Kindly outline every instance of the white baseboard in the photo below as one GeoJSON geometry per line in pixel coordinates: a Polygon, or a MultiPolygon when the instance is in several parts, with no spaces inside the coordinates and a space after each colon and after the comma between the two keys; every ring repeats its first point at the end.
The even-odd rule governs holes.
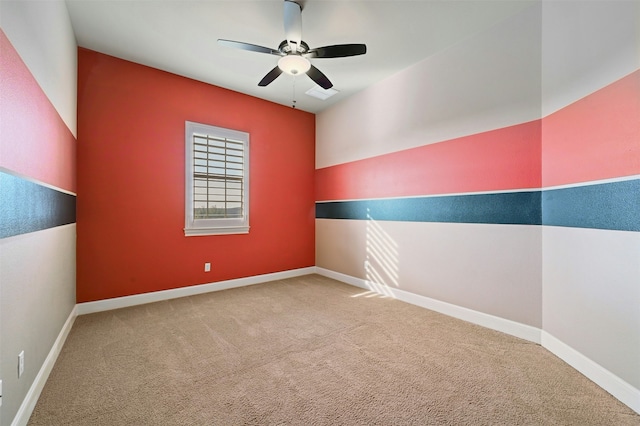
{"type": "Polygon", "coordinates": [[[307,267],[298,269],[259,275],[248,277],[186,287],[122,297],[115,298],[91,302],[80,303],[76,305],[76,309],[77,315],[81,315],[127,307],[166,300],[211,292],[240,287],[316,273],[316,267],[307,267]]]}
{"type": "Polygon", "coordinates": [[[541,329],[513,321],[430,298],[387,286],[381,286],[370,281],[357,278],[322,268],[316,266],[316,270],[318,274],[352,285],[394,298],[412,304],[479,325],[539,344],[541,343],[541,329]]]}
{"type": "Polygon", "coordinates": [[[42,390],[51,372],[59,354],[71,329],[77,315],[75,306],[74,306],[46,358],[17,412],[10,426],[26,426],[35,407],[42,390]]]}
{"type": "Polygon", "coordinates": [[[608,370],[556,338],[547,332],[542,331],[542,346],[561,359],[636,412],[640,414],[640,389],[636,388],[608,370]]]}

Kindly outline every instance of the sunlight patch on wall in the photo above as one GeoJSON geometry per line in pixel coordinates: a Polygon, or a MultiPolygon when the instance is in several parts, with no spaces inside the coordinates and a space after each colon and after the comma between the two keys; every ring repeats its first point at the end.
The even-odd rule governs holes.
{"type": "MultiPolygon", "coordinates": [[[[366,280],[372,291],[378,295],[382,295],[388,297],[394,297],[390,288],[399,288],[399,248],[396,242],[371,215],[369,209],[367,209],[366,242],[366,256],[364,264],[366,280]]],[[[376,294],[369,294],[364,297],[372,297],[376,294]]]]}

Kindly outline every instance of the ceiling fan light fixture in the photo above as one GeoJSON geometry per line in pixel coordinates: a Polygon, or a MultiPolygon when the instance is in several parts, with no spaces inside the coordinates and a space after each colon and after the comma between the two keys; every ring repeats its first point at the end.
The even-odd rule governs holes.
{"type": "Polygon", "coordinates": [[[299,55],[290,54],[281,58],[278,62],[278,67],[284,72],[288,74],[296,76],[297,75],[306,73],[310,69],[311,65],[309,60],[299,55]]]}

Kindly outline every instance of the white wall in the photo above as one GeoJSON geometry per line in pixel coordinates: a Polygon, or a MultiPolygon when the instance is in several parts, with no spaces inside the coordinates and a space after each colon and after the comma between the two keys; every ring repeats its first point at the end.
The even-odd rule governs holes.
{"type": "MultiPolygon", "coordinates": [[[[3,381],[3,403],[0,409],[0,425],[12,425],[24,401],[75,304],[75,249],[76,227],[73,223],[28,233],[0,238],[0,375],[3,381]],[[19,379],[17,373],[18,354],[21,350],[25,352],[25,372],[19,379]]],[[[13,48],[37,83],[31,85],[27,79],[19,82],[29,89],[37,91],[36,101],[21,103],[20,97],[31,97],[34,91],[16,94],[11,90],[12,99],[2,96],[3,120],[0,127],[7,129],[19,122],[28,129],[30,120],[47,120],[55,132],[77,135],[76,106],[77,47],[64,1],[11,1],[1,0],[0,5],[0,27],[13,47],[12,52],[4,51],[1,55],[12,58],[9,62],[14,69],[0,69],[3,79],[20,73],[26,67],[13,59],[13,48]],[[24,111],[24,105],[39,105],[39,109],[24,111]],[[44,97],[49,99],[53,107],[37,100],[44,97]],[[13,114],[22,114],[14,119],[13,114]]],[[[31,176],[39,166],[33,164],[46,164],[50,175],[64,176],[64,182],[75,182],[75,169],[69,170],[70,164],[75,164],[75,158],[64,158],[64,165],[55,164],[51,158],[41,159],[40,163],[29,162],[38,156],[38,146],[61,150],[60,158],[74,156],[75,149],[68,145],[75,143],[72,137],[59,139],[56,133],[29,144],[35,151],[26,150],[20,140],[9,140],[0,134],[0,143],[5,153],[13,152],[20,161],[9,164],[0,159],[0,171],[55,188],[57,182],[44,182],[31,176]],[[16,164],[21,164],[22,170],[10,169],[16,164]]],[[[69,192],[71,188],[58,188],[64,192],[69,192]]],[[[28,417],[21,420],[24,424],[28,417]]]]}
{"type": "Polygon", "coordinates": [[[451,139],[534,120],[540,117],[540,12],[540,5],[535,5],[496,25],[410,67],[341,102],[317,115],[317,127],[316,169],[451,139]]]}
{"type": "MultiPolygon", "coordinates": [[[[627,126],[630,137],[640,142],[640,123],[636,117],[585,123],[580,109],[571,109],[573,103],[629,75],[637,75],[640,64],[640,1],[544,1],[502,23],[361,92],[317,115],[317,168],[329,173],[329,166],[349,166],[350,180],[369,163],[355,161],[434,143],[538,119],[544,129],[544,118],[557,111],[577,111],[571,120],[605,129],[627,126]]],[[[540,328],[548,347],[638,412],[640,403],[640,232],[553,226],[533,226],[534,230],[494,225],[393,223],[381,222],[380,227],[397,242],[403,242],[398,259],[397,288],[540,328]]],[[[362,265],[366,259],[366,226],[364,221],[317,218],[316,256],[317,266],[361,279],[368,279],[362,265]]],[[[614,140],[601,140],[605,154],[596,161],[605,162],[636,155],[636,180],[640,173],[640,151],[614,140]]],[[[575,150],[582,151],[594,148],[576,136],[575,150]]],[[[627,94],[632,105],[640,105],[640,91],[627,94]]],[[[575,167],[568,152],[563,167],[575,167]]],[[[548,172],[543,163],[539,181],[544,182],[548,172]]],[[[545,150],[545,130],[539,144],[545,150]]],[[[606,178],[622,177],[614,173],[606,178]]]]}
{"type": "Polygon", "coordinates": [[[74,136],[77,136],[77,53],[77,45],[66,6],[63,0],[20,0],[16,1],[0,0],[0,25],[23,60],[74,136]]]}
{"type": "Polygon", "coordinates": [[[629,383],[640,390],[640,233],[619,231],[557,227],[543,227],[543,326],[545,331],[629,383]]]}
{"type": "MultiPolygon", "coordinates": [[[[381,82],[318,114],[316,121],[316,168],[341,165],[359,160],[437,143],[447,145],[452,138],[471,135],[466,144],[473,144],[475,134],[540,119],[540,70],[541,8],[538,4],[523,10],[504,21],[381,82]]],[[[497,223],[432,223],[390,221],[375,221],[376,226],[396,245],[395,280],[386,279],[395,288],[534,327],[541,327],[541,228],[527,224],[509,225],[497,223]]],[[[373,220],[316,219],[316,266],[369,281],[374,275],[366,267],[368,241],[373,220]]],[[[488,153],[484,157],[466,162],[474,171],[464,170],[464,166],[453,164],[443,165],[446,174],[465,187],[468,175],[481,179],[496,172],[493,166],[501,167],[516,160],[509,155],[488,153]],[[490,165],[488,159],[495,156],[498,160],[490,165]]],[[[516,137],[495,134],[505,148],[540,140],[527,135],[521,141],[516,137]]],[[[398,167],[418,171],[425,166],[409,158],[398,167]]],[[[454,148],[448,158],[466,160],[465,148],[454,148]]],[[[536,160],[517,159],[527,166],[537,165],[536,160]]],[[[510,175],[505,175],[499,184],[509,184],[510,175]]],[[[432,178],[434,185],[444,178],[436,174],[432,178]]],[[[470,199],[461,209],[475,208],[470,199]]],[[[368,173],[394,173],[377,169],[368,173]]],[[[526,152],[540,152],[535,147],[526,152]]],[[[505,189],[493,186],[490,191],[505,189]]],[[[434,195],[426,192],[415,196],[434,195]]],[[[376,280],[385,279],[379,273],[376,280]]],[[[510,188],[517,191],[527,188],[510,188]]]]}
{"type": "MultiPolygon", "coordinates": [[[[593,229],[545,226],[543,230],[543,330],[635,388],[635,410],[640,409],[640,233],[622,230],[593,229]]],[[[585,115],[589,111],[608,110],[614,105],[595,105],[591,99],[589,107],[574,108],[571,104],[640,69],[640,1],[602,1],[568,2],[543,2],[542,74],[543,112],[544,117],[563,108],[571,112],[565,119],[567,126],[589,126],[605,136],[604,140],[576,141],[575,145],[568,144],[564,149],[565,158],[553,166],[543,167],[543,183],[555,166],[570,170],[576,166],[571,156],[584,151],[599,149],[598,162],[616,164],[623,158],[636,156],[636,173],[640,173],[640,149],[628,150],[626,142],[615,129],[628,128],[640,147],[640,117],[633,113],[616,117],[617,122],[597,122],[598,115],[585,115]]],[[[627,94],[640,112],[640,84],[627,94]]],[[[599,182],[580,179],[575,182],[562,182],[568,185],[590,186],[599,182]]],[[[543,137],[543,152],[554,146],[543,137]]],[[[627,178],[623,173],[610,175],[605,178],[627,178]]],[[[572,137],[564,132],[563,138],[572,137]]],[[[599,166],[587,164],[591,169],[599,166]]]]}
{"type": "Polygon", "coordinates": [[[543,1],[542,64],[542,116],[546,116],[592,93],[640,68],[640,4],[634,0],[614,1],[601,1],[543,1]]]}

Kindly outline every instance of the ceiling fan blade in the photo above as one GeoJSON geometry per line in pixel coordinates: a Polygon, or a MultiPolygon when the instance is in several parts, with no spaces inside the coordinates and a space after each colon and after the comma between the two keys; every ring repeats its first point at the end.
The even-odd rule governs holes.
{"type": "Polygon", "coordinates": [[[329,79],[317,68],[315,66],[311,65],[310,69],[307,71],[307,75],[316,83],[324,89],[326,90],[332,87],[333,85],[329,79]]]}
{"type": "Polygon", "coordinates": [[[284,26],[285,38],[289,45],[291,52],[296,53],[302,40],[302,29],[301,6],[296,2],[289,0],[284,0],[284,26]]]}
{"type": "Polygon", "coordinates": [[[281,56],[281,53],[277,50],[261,46],[251,44],[247,43],[229,40],[221,39],[216,40],[220,45],[224,46],[243,50],[269,54],[277,55],[281,56]]]}
{"type": "Polygon", "coordinates": [[[268,85],[278,77],[283,71],[277,66],[271,70],[258,84],[259,86],[263,87],[268,85]]]}
{"type": "Polygon", "coordinates": [[[333,58],[355,56],[365,54],[367,50],[365,44],[344,44],[340,45],[325,46],[309,50],[304,56],[314,58],[333,58]]]}

